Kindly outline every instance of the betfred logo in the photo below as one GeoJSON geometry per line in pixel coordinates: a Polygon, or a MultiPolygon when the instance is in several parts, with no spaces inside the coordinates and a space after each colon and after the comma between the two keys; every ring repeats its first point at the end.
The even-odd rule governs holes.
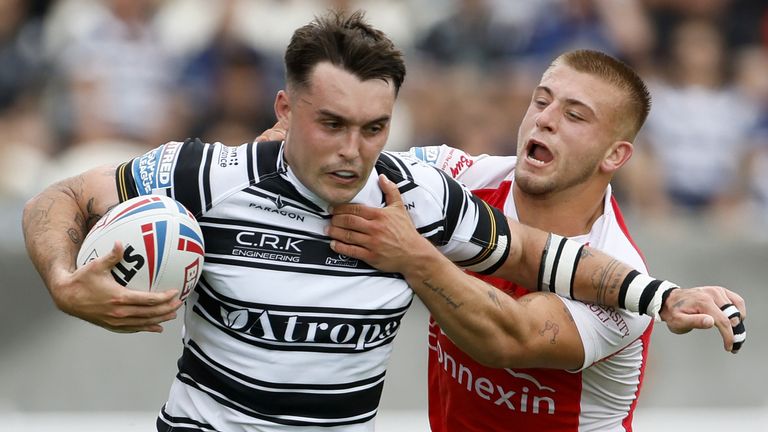
{"type": "Polygon", "coordinates": [[[473,165],[473,161],[464,154],[462,154],[457,162],[450,168],[451,175],[454,179],[465,170],[473,165]]]}

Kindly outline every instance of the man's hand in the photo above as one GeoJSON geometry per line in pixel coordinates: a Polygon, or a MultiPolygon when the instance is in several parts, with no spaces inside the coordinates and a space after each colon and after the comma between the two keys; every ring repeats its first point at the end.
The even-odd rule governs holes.
{"type": "Polygon", "coordinates": [[[54,295],[54,300],[59,308],[65,312],[114,332],[131,333],[143,331],[161,333],[163,329],[160,323],[174,319],[177,310],[183,303],[177,298],[179,290],[171,290],[163,292],[143,292],[129,289],[117,284],[111,273],[111,269],[120,261],[123,254],[123,245],[116,243],[110,254],[96,259],[72,273],[65,274],[60,277],[56,287],[52,287],[51,291],[54,295]]]}
{"type": "Polygon", "coordinates": [[[660,314],[662,321],[666,322],[668,327],[673,333],[680,334],[686,333],[693,329],[706,329],[716,326],[723,339],[725,350],[735,354],[739,351],[746,337],[746,332],[743,322],[746,317],[746,308],[744,299],[737,294],[722,287],[711,286],[686,289],[676,289],[672,290],[663,305],[660,314]]]}
{"type": "Polygon", "coordinates": [[[335,252],[362,260],[381,271],[407,274],[411,268],[419,265],[419,255],[437,252],[432,244],[418,233],[404,206],[397,186],[384,176],[379,175],[379,184],[386,197],[386,208],[375,208],[357,204],[344,204],[336,206],[332,209],[333,217],[327,234],[332,238],[331,247],[335,252]]]}
{"type": "Polygon", "coordinates": [[[287,135],[287,129],[282,126],[279,122],[278,122],[269,129],[263,132],[257,137],[254,140],[254,142],[273,141],[281,141],[285,139],[287,135]]]}

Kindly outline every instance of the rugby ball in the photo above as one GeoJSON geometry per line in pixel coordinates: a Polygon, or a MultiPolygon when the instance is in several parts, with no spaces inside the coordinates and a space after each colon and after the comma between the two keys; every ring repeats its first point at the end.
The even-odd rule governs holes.
{"type": "Polygon", "coordinates": [[[109,254],[117,240],[121,241],[124,247],[123,259],[112,269],[112,274],[118,283],[130,289],[146,291],[163,291],[171,289],[180,289],[179,299],[184,300],[195,286],[201,274],[204,261],[204,243],[201,228],[192,214],[180,203],[166,196],[148,195],[128,200],[118,205],[104,215],[94,226],[84,240],[77,258],[78,268],[97,258],[109,254]]]}

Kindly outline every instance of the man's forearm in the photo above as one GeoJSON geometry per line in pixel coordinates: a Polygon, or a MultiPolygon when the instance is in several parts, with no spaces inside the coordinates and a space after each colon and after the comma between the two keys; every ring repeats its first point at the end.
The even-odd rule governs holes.
{"type": "Polygon", "coordinates": [[[481,363],[491,366],[504,365],[512,352],[519,361],[525,358],[527,338],[534,332],[529,320],[525,319],[525,309],[513,299],[491,285],[466,273],[449,260],[429,243],[421,254],[409,261],[419,264],[407,267],[403,273],[408,283],[423,302],[442,329],[457,346],[481,363]]]}
{"type": "Polygon", "coordinates": [[[87,230],[89,215],[82,212],[77,203],[73,187],[77,187],[77,182],[73,180],[68,180],[53,185],[29,201],[25,206],[22,219],[22,228],[28,253],[32,261],[47,287],[51,289],[52,281],[57,271],[66,270],[71,272],[75,270],[75,258],[87,230]]]}
{"type": "Polygon", "coordinates": [[[510,254],[506,263],[493,275],[517,282],[528,288],[554,292],[559,295],[577,300],[654,315],[660,307],[660,295],[669,288],[675,286],[668,282],[657,281],[644,275],[638,275],[632,267],[599,251],[577,243],[509,220],[512,241],[510,254]],[[648,286],[658,288],[659,296],[655,296],[653,289],[644,289],[648,286]]]}

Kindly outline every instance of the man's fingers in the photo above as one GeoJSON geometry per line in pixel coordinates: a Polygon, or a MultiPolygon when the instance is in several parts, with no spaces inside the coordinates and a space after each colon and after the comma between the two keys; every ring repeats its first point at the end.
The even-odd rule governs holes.
{"type": "Polygon", "coordinates": [[[335,252],[346,256],[362,260],[368,262],[369,256],[368,258],[369,251],[362,247],[356,245],[350,244],[335,240],[332,240],[330,244],[331,249],[335,252]]]}
{"type": "Polygon", "coordinates": [[[350,245],[365,245],[369,238],[369,235],[361,231],[359,231],[347,225],[347,228],[338,226],[336,224],[329,226],[327,234],[333,239],[350,245]]]}
{"type": "Polygon", "coordinates": [[[101,271],[107,271],[111,270],[114,266],[122,260],[124,248],[120,241],[116,241],[112,248],[108,254],[100,258],[94,259],[94,266],[101,271]]]}
{"type": "Polygon", "coordinates": [[[729,302],[733,304],[739,311],[741,320],[744,321],[747,313],[745,300],[739,295],[729,290],[725,289],[725,294],[728,298],[729,302]]]}
{"type": "Polygon", "coordinates": [[[118,303],[122,305],[145,307],[152,306],[169,305],[173,304],[176,309],[181,306],[182,302],[178,298],[179,290],[175,289],[161,292],[148,292],[126,289],[122,294],[118,303]]]}
{"type": "Polygon", "coordinates": [[[384,175],[380,173],[379,178],[379,185],[385,196],[386,203],[388,207],[390,206],[401,205],[402,207],[402,199],[399,191],[396,184],[391,181],[384,175]]]}

